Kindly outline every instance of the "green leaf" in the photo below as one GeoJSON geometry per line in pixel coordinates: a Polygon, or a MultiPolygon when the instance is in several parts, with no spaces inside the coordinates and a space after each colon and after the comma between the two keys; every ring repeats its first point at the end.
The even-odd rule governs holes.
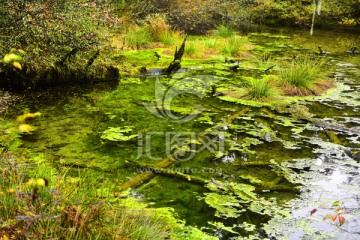
{"type": "Polygon", "coordinates": [[[333,201],[332,207],[335,207],[340,205],[340,202],[339,201],[335,201],[334,203],[333,201]]]}

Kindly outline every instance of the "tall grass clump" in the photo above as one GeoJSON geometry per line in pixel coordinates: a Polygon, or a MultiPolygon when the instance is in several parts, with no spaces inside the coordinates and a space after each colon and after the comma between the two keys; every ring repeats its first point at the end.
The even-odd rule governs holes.
{"type": "Polygon", "coordinates": [[[232,27],[225,25],[219,25],[216,29],[216,35],[221,37],[228,38],[233,37],[235,36],[235,32],[232,27]]]}
{"type": "Polygon", "coordinates": [[[150,15],[147,19],[147,24],[149,28],[153,41],[160,42],[167,46],[175,45],[182,40],[181,39],[180,33],[175,31],[171,30],[170,26],[166,23],[165,18],[158,14],[154,14],[156,15],[150,15]]]}
{"type": "Polygon", "coordinates": [[[229,55],[234,56],[239,54],[243,49],[245,42],[245,41],[243,38],[239,37],[232,37],[226,40],[220,51],[225,55],[229,55]]]}
{"type": "Polygon", "coordinates": [[[126,35],[125,40],[128,46],[134,47],[138,48],[145,47],[149,46],[153,39],[150,29],[149,30],[148,26],[144,25],[145,26],[132,26],[129,30],[129,31],[126,35]]]}
{"type": "Polygon", "coordinates": [[[276,89],[277,81],[278,81],[277,77],[272,75],[268,75],[260,79],[253,78],[251,77],[247,78],[246,97],[250,99],[259,100],[263,100],[274,97],[276,94],[276,89]]]}
{"type": "Polygon", "coordinates": [[[185,48],[184,53],[185,55],[190,56],[197,56],[195,55],[199,54],[199,50],[197,44],[195,42],[189,41],[188,41],[185,48]]]}
{"type": "Polygon", "coordinates": [[[262,70],[265,70],[273,66],[277,65],[277,62],[271,55],[267,54],[263,54],[263,55],[259,57],[255,56],[252,57],[254,64],[255,62],[256,67],[262,70]]]}
{"type": "Polygon", "coordinates": [[[209,38],[204,40],[203,39],[203,43],[206,48],[214,49],[216,48],[218,44],[218,40],[214,38],[209,38]]]}
{"type": "Polygon", "coordinates": [[[332,85],[329,81],[328,85],[323,79],[323,72],[324,62],[319,60],[314,61],[308,58],[309,57],[304,57],[285,64],[283,66],[279,71],[279,74],[282,85],[283,85],[285,94],[290,95],[295,95],[304,96],[313,94],[318,95],[321,91],[332,86],[332,85]]]}

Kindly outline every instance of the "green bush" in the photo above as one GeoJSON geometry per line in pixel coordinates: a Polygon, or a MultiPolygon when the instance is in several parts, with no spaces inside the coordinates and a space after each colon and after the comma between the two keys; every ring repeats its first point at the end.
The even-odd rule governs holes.
{"type": "MultiPolygon", "coordinates": [[[[108,16],[104,16],[103,12],[107,7],[105,0],[99,1],[95,4],[89,4],[86,0],[76,1],[72,0],[66,1],[26,1],[5,0],[1,2],[0,13],[1,32],[0,43],[0,52],[5,55],[15,50],[21,50],[25,52],[22,64],[22,70],[16,71],[5,64],[0,64],[0,75],[2,75],[1,81],[5,81],[23,88],[32,87],[39,81],[55,81],[65,75],[76,76],[83,79],[88,77],[85,73],[85,68],[90,59],[94,56],[100,46],[104,45],[107,40],[108,34],[108,26],[112,25],[115,18],[108,16]],[[71,71],[70,74],[62,74],[62,71],[71,71]]],[[[71,81],[71,79],[60,79],[62,80],[71,81]]]]}

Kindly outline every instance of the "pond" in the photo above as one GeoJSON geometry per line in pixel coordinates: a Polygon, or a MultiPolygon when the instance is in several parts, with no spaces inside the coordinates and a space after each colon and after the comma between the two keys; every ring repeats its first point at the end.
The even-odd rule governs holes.
{"type": "Polygon", "coordinates": [[[44,152],[45,159],[55,166],[72,166],[74,177],[79,170],[98,178],[103,185],[113,189],[119,188],[133,178],[146,172],[155,173],[152,177],[133,188],[130,194],[151,203],[153,207],[172,207],[180,219],[222,239],[251,236],[279,239],[300,239],[308,237],[319,239],[360,239],[360,233],[360,194],[360,112],[360,54],[346,53],[353,46],[360,46],[360,35],[331,32],[315,31],[314,36],[309,36],[308,32],[276,29],[265,33],[248,34],[250,40],[256,47],[250,52],[255,56],[253,60],[237,59],[241,64],[237,71],[229,70],[229,65],[222,62],[204,60],[195,65],[186,66],[170,77],[153,74],[136,78],[121,79],[120,85],[95,84],[87,87],[60,88],[30,93],[27,100],[17,104],[13,110],[19,115],[25,108],[32,112],[41,112],[42,116],[36,123],[38,130],[24,137],[25,146],[37,152],[44,152]],[[276,72],[276,61],[288,61],[300,54],[306,54],[317,59],[318,44],[330,54],[321,57],[327,60],[324,70],[329,78],[335,78],[338,86],[319,97],[305,97],[278,104],[257,103],[251,101],[235,102],[219,93],[221,89],[231,86],[241,86],[243,77],[260,77],[265,71],[254,63],[270,56],[275,65],[272,71],[276,72]],[[324,216],[335,215],[339,213],[346,221],[340,226],[339,218],[334,222],[324,216]]]}

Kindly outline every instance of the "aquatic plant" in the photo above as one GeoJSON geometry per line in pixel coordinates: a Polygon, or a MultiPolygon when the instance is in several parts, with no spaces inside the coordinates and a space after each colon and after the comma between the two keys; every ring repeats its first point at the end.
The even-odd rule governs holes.
{"type": "Polygon", "coordinates": [[[101,136],[101,139],[115,142],[126,141],[128,141],[138,136],[137,134],[129,135],[124,135],[130,133],[132,130],[132,128],[128,126],[124,126],[126,127],[119,127],[113,128],[115,127],[110,127],[103,132],[101,136]]]}

